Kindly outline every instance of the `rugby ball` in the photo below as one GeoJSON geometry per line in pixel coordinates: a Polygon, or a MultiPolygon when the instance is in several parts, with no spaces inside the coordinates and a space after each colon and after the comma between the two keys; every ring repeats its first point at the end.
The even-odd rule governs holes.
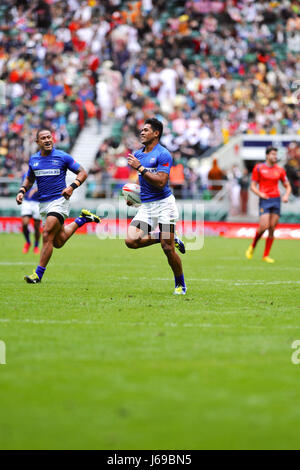
{"type": "Polygon", "coordinates": [[[141,204],[140,193],[140,185],[132,183],[128,183],[124,185],[122,189],[122,193],[126,201],[131,203],[133,206],[137,207],[141,204]]]}

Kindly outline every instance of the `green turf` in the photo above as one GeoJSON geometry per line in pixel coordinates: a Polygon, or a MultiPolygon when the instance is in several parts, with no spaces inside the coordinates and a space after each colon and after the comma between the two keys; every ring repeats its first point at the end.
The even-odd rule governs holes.
{"type": "Polygon", "coordinates": [[[130,250],[119,240],[100,241],[94,236],[75,235],[63,249],[55,251],[42,283],[38,285],[28,285],[23,280],[24,274],[30,274],[38,259],[34,254],[22,255],[22,235],[2,235],[0,257],[0,340],[6,341],[7,365],[0,365],[0,449],[268,449],[300,448],[300,365],[292,365],[292,341],[300,338],[300,300],[299,291],[300,257],[298,241],[276,241],[271,254],[277,259],[274,265],[263,264],[260,259],[264,242],[260,243],[252,261],[245,260],[244,253],[249,241],[206,237],[203,251],[190,251],[182,257],[188,286],[187,296],[173,296],[173,282],[170,270],[159,245],[136,251],[130,250]]]}

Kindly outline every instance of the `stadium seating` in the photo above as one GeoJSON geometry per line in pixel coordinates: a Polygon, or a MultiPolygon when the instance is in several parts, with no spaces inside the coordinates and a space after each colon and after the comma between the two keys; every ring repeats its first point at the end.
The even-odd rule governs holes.
{"type": "MultiPolygon", "coordinates": [[[[100,129],[102,123],[112,122],[111,139],[121,148],[132,151],[138,147],[138,128],[146,117],[154,114],[164,122],[165,132],[163,143],[175,154],[180,153],[184,165],[185,189],[181,197],[197,197],[208,201],[212,198],[199,171],[196,194],[191,193],[191,179],[195,176],[188,166],[192,157],[200,162],[208,152],[212,153],[232,136],[242,133],[300,134],[300,108],[282,99],[287,93],[290,83],[281,76],[296,77],[299,54],[290,52],[287,39],[291,28],[289,20],[297,11],[294,1],[268,3],[252,2],[219,2],[174,1],[170,2],[152,1],[154,7],[148,12],[143,11],[143,4],[121,0],[113,9],[110,2],[90,1],[77,2],[49,2],[51,14],[42,27],[37,16],[30,11],[28,2],[20,2],[20,8],[12,7],[8,0],[0,4],[0,42],[2,57],[0,73],[8,91],[6,106],[0,108],[0,177],[10,177],[0,188],[0,194],[13,196],[30,154],[35,150],[34,133],[37,127],[45,124],[53,128],[57,147],[70,152],[78,134],[91,117],[97,117],[100,129]],[[170,84],[165,71],[170,68],[176,71],[176,81],[170,84]],[[106,102],[99,91],[99,84],[108,83],[106,102]],[[192,121],[196,127],[194,133],[189,129],[192,121]],[[66,21],[61,22],[62,10],[66,21]],[[240,83],[240,94],[235,91],[240,83]]],[[[113,177],[118,155],[113,151],[115,147],[110,146],[97,157],[102,163],[88,183],[87,197],[99,193],[94,187],[113,177]]],[[[296,163],[300,169],[300,160],[297,156],[296,163]]]]}

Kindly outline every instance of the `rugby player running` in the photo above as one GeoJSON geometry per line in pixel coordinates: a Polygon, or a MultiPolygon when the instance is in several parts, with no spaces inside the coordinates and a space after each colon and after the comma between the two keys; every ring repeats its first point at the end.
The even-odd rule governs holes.
{"type": "Polygon", "coordinates": [[[169,175],[172,164],[172,157],[168,150],[159,143],[163,130],[163,124],[155,118],[151,118],[146,120],[140,134],[140,139],[143,147],[134,153],[127,156],[128,163],[131,167],[139,172],[140,194],[142,203],[137,213],[131,222],[125,242],[127,246],[132,249],[137,249],[160,243],[169,263],[174,275],[175,281],[175,295],[186,295],[186,289],[181,260],[175,250],[175,245],[181,253],[185,253],[184,243],[176,236],[175,231],[176,220],[178,219],[178,211],[175,199],[168,185],[169,175]],[[159,232],[153,232],[157,225],[159,226],[159,232]]]}
{"type": "Polygon", "coordinates": [[[40,214],[44,223],[42,237],[43,243],[40,256],[40,262],[33,274],[24,276],[26,282],[32,284],[40,283],[45,272],[48,263],[52,255],[53,248],[61,248],[76,231],[77,229],[86,223],[93,222],[97,223],[101,222],[100,218],[96,215],[84,209],[81,211],[80,216],[76,218],[74,222],[64,226],[64,220],[69,216],[70,208],[70,199],[74,190],[80,186],[87,178],[87,174],[83,167],[78,163],[68,154],[63,151],[56,149],[54,146],[51,130],[47,128],[40,128],[35,136],[39,151],[31,156],[29,162],[29,168],[26,178],[17,195],[16,200],[18,204],[22,204],[26,192],[30,190],[35,181],[37,181],[39,206],[40,214]],[[76,179],[70,186],[66,187],[66,173],[68,169],[77,175],[76,179]]]}
{"type": "Polygon", "coordinates": [[[259,225],[252,243],[246,251],[245,255],[248,260],[253,257],[254,250],[258,241],[266,230],[268,230],[268,236],[266,240],[262,261],[273,264],[275,260],[269,256],[270,251],[274,240],[274,232],[279,220],[281,200],[287,204],[291,190],[291,186],[287,178],[285,170],[281,167],[277,165],[277,149],[271,146],[266,148],[266,162],[255,165],[252,174],[252,180],[250,188],[253,193],[259,196],[259,225]],[[281,181],[286,190],[281,199],[278,185],[279,181],[281,181]]]}

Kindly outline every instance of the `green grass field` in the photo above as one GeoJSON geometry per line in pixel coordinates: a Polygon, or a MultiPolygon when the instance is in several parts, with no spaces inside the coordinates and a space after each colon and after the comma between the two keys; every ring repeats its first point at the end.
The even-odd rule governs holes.
{"type": "Polygon", "coordinates": [[[264,242],[259,245],[253,261],[246,260],[243,255],[249,241],[206,237],[204,249],[190,252],[182,256],[188,288],[187,296],[173,296],[173,281],[171,273],[160,247],[156,246],[137,251],[127,249],[121,240],[101,241],[94,236],[75,235],[61,251],[56,249],[41,285],[28,285],[23,280],[24,275],[32,272],[38,258],[32,254],[22,255],[23,236],[1,234],[0,274],[0,339],[6,343],[6,364],[0,365],[0,449],[300,449],[300,365],[291,364],[292,342],[300,338],[300,264],[299,241],[276,241],[271,254],[277,260],[274,265],[263,264],[260,260],[264,242]]]}

